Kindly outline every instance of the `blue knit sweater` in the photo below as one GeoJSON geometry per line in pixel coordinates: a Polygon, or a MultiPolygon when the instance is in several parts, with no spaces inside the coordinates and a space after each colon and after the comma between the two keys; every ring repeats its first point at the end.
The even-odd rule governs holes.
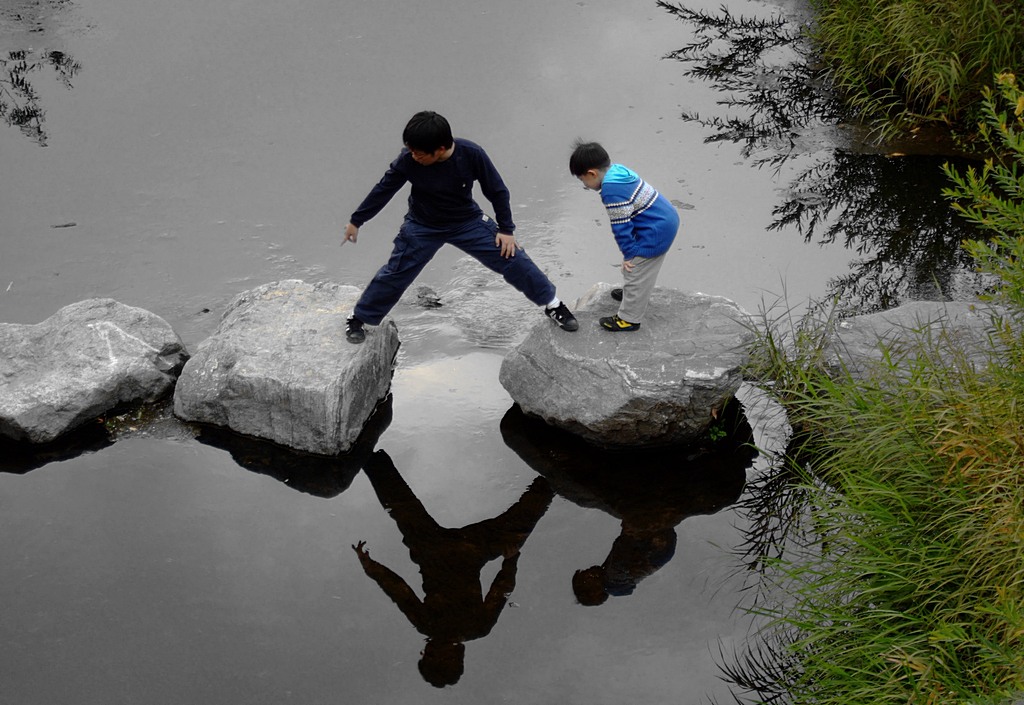
{"type": "Polygon", "coordinates": [[[609,216],[613,234],[625,261],[637,256],[648,258],[658,257],[668,251],[679,228],[679,217],[675,207],[633,171],[620,164],[613,164],[604,175],[601,186],[600,194],[609,216]]]}

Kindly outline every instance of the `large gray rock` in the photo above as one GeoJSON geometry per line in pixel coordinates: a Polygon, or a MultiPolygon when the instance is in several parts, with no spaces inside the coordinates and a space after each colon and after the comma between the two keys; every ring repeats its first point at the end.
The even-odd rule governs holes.
{"type": "Polygon", "coordinates": [[[499,375],[500,382],[524,411],[601,446],[667,445],[692,441],[704,434],[714,416],[737,391],[741,383],[741,367],[748,359],[747,346],[753,337],[747,315],[730,299],[657,287],[646,318],[638,332],[612,333],[599,328],[598,317],[616,314],[619,303],[610,298],[611,284],[596,284],[576,305],[575,312],[581,326],[578,332],[568,333],[547,322],[534,328],[524,341],[505,357],[499,375]]]}
{"type": "Polygon", "coordinates": [[[399,341],[396,326],[388,319],[379,327],[367,327],[366,341],[360,345],[348,344],[344,334],[345,322],[361,292],[358,288],[330,283],[309,284],[295,279],[270,283],[238,295],[228,306],[215,333],[200,344],[182,373],[174,394],[174,412],[181,419],[226,427],[240,433],[266,439],[294,449],[322,455],[335,455],[350,449],[377,404],[389,391],[399,341]]]}
{"type": "Polygon", "coordinates": [[[837,371],[843,369],[856,379],[866,379],[883,359],[905,370],[910,366],[908,356],[915,356],[924,351],[949,361],[955,356],[981,370],[987,364],[992,353],[999,350],[998,341],[992,340],[993,317],[1001,311],[986,303],[974,302],[940,302],[918,301],[877,313],[851,317],[839,323],[825,351],[837,371]]]}
{"type": "Polygon", "coordinates": [[[0,323],[0,435],[19,441],[46,443],[119,406],[152,402],[169,393],[188,355],[178,336],[162,318],[142,309],[128,306],[111,299],[90,299],[64,307],[41,323],[32,325],[0,323]]]}

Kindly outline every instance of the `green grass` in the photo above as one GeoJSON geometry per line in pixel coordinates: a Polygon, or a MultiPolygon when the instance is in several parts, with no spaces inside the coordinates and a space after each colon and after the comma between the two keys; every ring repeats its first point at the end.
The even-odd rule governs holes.
{"type": "Polygon", "coordinates": [[[976,362],[978,350],[959,347],[955,336],[908,331],[898,350],[890,347],[870,375],[852,375],[828,357],[827,348],[837,317],[825,306],[797,319],[785,310],[763,309],[748,373],[785,407],[796,439],[786,459],[787,494],[801,498],[799,533],[788,526],[785,549],[764,550],[750,564],[759,567],[771,589],[750,608],[767,619],[760,646],[753,647],[729,674],[759,702],[825,705],[1003,703],[1024,696],[1024,334],[1024,200],[1017,188],[1024,159],[1024,95],[1011,75],[1002,75],[999,98],[986,97],[986,117],[993,148],[1005,158],[980,172],[960,174],[948,169],[952,185],[948,193],[958,211],[995,235],[993,241],[966,243],[982,270],[1000,279],[991,297],[1008,315],[993,317],[985,364],[976,362]]]}
{"type": "Polygon", "coordinates": [[[775,641],[787,641],[787,656],[800,665],[788,671],[786,690],[794,703],[942,703],[995,702],[1024,688],[1024,368],[995,366],[978,373],[965,354],[950,356],[951,340],[919,338],[907,357],[892,357],[880,365],[870,383],[827,368],[815,355],[774,363],[786,369],[759,369],[758,374],[787,380],[773,389],[805,439],[796,471],[806,501],[808,534],[768,565],[780,591],[779,601],[762,603],[756,610],[772,620],[775,641]]]}
{"type": "Polygon", "coordinates": [[[980,112],[980,102],[985,88],[992,86],[992,77],[999,73],[1024,71],[1024,4],[1016,0],[811,0],[815,15],[808,32],[828,72],[832,86],[861,120],[876,127],[882,139],[926,125],[939,125],[970,134],[980,112]]]}

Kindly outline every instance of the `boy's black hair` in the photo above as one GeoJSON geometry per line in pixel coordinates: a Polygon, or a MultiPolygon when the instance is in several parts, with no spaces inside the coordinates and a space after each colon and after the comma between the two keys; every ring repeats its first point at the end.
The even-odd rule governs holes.
{"type": "Polygon", "coordinates": [[[449,123],[444,117],[434,111],[422,111],[417,113],[410,119],[405,128],[402,136],[403,142],[409,149],[421,152],[433,153],[440,148],[446,149],[452,146],[454,141],[449,123]]]}
{"type": "Polygon", "coordinates": [[[572,175],[578,177],[592,169],[600,170],[609,168],[611,164],[610,156],[604,148],[597,142],[585,142],[578,139],[574,144],[574,149],[569,161],[569,168],[572,175]]]}

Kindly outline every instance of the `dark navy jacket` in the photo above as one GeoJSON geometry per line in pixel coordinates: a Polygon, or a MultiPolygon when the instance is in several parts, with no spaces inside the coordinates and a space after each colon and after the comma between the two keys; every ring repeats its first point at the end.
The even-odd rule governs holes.
{"type": "Polygon", "coordinates": [[[408,149],[403,150],[352,215],[349,222],[358,227],[378,214],[405,183],[411,183],[408,217],[420,224],[430,227],[442,227],[461,224],[482,217],[482,211],[472,196],[473,181],[478,182],[483,194],[493,206],[495,219],[500,232],[512,233],[515,228],[511,213],[509,192],[501,177],[483,148],[467,139],[455,138],[453,154],[447,160],[426,166],[418,164],[412,157],[408,149]]]}

